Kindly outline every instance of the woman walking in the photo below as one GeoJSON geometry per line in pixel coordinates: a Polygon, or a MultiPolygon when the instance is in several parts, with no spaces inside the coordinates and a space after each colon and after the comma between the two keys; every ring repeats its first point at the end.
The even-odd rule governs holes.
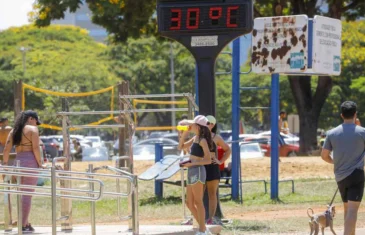
{"type": "Polygon", "coordinates": [[[201,115],[197,115],[193,120],[184,120],[179,124],[185,125],[189,125],[189,131],[184,131],[181,135],[179,141],[179,150],[190,148],[190,162],[183,164],[182,167],[188,167],[187,188],[187,206],[198,223],[199,225],[199,230],[196,235],[210,234],[205,225],[205,210],[203,202],[204,185],[206,181],[206,173],[204,165],[210,164],[210,150],[213,146],[211,135],[208,127],[208,122],[207,118],[201,115]],[[184,143],[184,141],[188,136],[190,131],[196,135],[191,139],[184,143]]]}
{"type": "MultiPolygon", "coordinates": [[[[40,146],[39,132],[38,131],[37,125],[40,125],[40,121],[37,113],[31,110],[23,112],[19,114],[15,122],[14,128],[9,134],[6,143],[4,151],[4,165],[8,165],[9,155],[10,151],[14,144],[16,148],[16,160],[20,160],[20,166],[30,168],[37,168],[41,167],[40,146]]],[[[22,195],[22,221],[18,221],[18,223],[22,222],[22,232],[34,232],[34,229],[29,222],[28,219],[31,207],[32,196],[22,195]]],[[[24,185],[33,185],[33,186],[37,184],[37,178],[33,177],[21,177],[21,184],[24,185]]],[[[20,190],[24,191],[33,192],[35,189],[25,189],[23,188],[20,190]]],[[[23,171],[30,174],[35,172],[29,171],[23,171]]]]}
{"type": "Polygon", "coordinates": [[[207,118],[209,122],[208,128],[211,132],[213,143],[214,148],[210,149],[211,160],[211,164],[205,165],[207,177],[206,182],[206,189],[208,193],[209,201],[209,215],[208,219],[206,223],[208,224],[213,224],[217,223],[213,220],[213,218],[216,212],[218,200],[218,196],[217,195],[220,178],[220,170],[219,165],[225,162],[229,157],[231,153],[231,150],[228,144],[224,142],[223,138],[219,135],[217,135],[217,125],[216,120],[214,116],[208,115],[207,118]],[[217,146],[219,146],[223,149],[224,153],[223,158],[219,161],[217,151],[217,146]]]}

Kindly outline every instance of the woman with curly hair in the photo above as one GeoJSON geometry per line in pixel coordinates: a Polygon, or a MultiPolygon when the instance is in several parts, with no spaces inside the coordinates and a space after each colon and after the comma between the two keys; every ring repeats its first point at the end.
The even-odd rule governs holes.
{"type": "MultiPolygon", "coordinates": [[[[4,160],[3,164],[6,165],[8,164],[10,150],[14,145],[16,148],[16,160],[20,160],[20,166],[30,168],[41,168],[40,142],[38,129],[36,125],[40,125],[40,121],[36,111],[29,110],[20,113],[17,117],[15,123],[14,128],[9,134],[6,143],[4,151],[4,160]]],[[[18,223],[22,222],[22,228],[23,232],[33,232],[34,229],[29,222],[28,219],[31,207],[32,196],[24,195],[22,197],[22,221],[18,221],[18,223]]],[[[33,177],[21,177],[21,185],[31,185],[35,186],[37,183],[37,178],[33,177]]],[[[23,191],[33,192],[35,189],[20,189],[23,191]]],[[[29,173],[35,173],[30,171],[23,171],[29,173]]]]}
{"type": "Polygon", "coordinates": [[[206,180],[206,173],[204,165],[210,164],[210,151],[213,147],[213,144],[210,131],[207,127],[209,123],[206,117],[202,115],[197,115],[194,120],[184,120],[179,123],[181,125],[189,125],[189,131],[184,131],[181,135],[179,141],[179,150],[190,148],[190,154],[189,161],[181,166],[188,168],[187,185],[187,206],[198,223],[199,227],[198,235],[205,234],[210,234],[205,225],[205,210],[203,201],[204,187],[206,180]],[[184,143],[184,141],[189,134],[190,131],[196,135],[188,141],[184,143]]]}

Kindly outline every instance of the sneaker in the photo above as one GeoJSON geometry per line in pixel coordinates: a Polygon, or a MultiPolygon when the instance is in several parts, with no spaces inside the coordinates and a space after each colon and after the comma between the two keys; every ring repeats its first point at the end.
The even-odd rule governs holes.
{"type": "Polygon", "coordinates": [[[201,234],[208,235],[212,235],[212,234],[209,230],[207,226],[206,229],[205,233],[203,233],[201,234]]]}
{"type": "Polygon", "coordinates": [[[187,220],[182,222],[181,225],[193,225],[193,218],[189,218],[191,219],[187,219],[187,220]]]}
{"type": "Polygon", "coordinates": [[[28,225],[24,227],[22,227],[22,232],[25,233],[33,233],[34,232],[34,228],[32,231],[31,229],[28,225]]]}
{"type": "Polygon", "coordinates": [[[211,218],[206,221],[206,225],[213,225],[214,224],[212,219],[211,218]]]}
{"type": "Polygon", "coordinates": [[[30,231],[34,232],[35,230],[31,225],[30,223],[26,226],[26,228],[27,226],[30,231]]]}

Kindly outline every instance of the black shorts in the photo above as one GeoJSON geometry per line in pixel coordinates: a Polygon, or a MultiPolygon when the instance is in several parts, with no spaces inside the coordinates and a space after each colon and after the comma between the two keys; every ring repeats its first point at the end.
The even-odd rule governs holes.
{"type": "Polygon", "coordinates": [[[205,165],[206,173],[206,181],[220,180],[221,174],[220,176],[220,172],[219,165],[217,164],[208,164],[210,165],[205,165]]]}
{"type": "Polygon", "coordinates": [[[364,170],[360,169],[355,169],[351,174],[344,179],[338,182],[337,181],[338,186],[341,196],[343,202],[354,201],[361,202],[363,196],[364,188],[364,170]]]}

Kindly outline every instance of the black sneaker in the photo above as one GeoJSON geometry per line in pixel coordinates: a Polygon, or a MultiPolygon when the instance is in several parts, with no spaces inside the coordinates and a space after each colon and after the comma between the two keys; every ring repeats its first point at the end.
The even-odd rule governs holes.
{"type": "Polygon", "coordinates": [[[35,230],[31,225],[30,223],[26,226],[26,228],[27,226],[30,231],[34,232],[35,230]]]}
{"type": "Polygon", "coordinates": [[[22,232],[25,233],[33,233],[35,231],[33,227],[29,224],[24,227],[22,227],[22,232]]]}

